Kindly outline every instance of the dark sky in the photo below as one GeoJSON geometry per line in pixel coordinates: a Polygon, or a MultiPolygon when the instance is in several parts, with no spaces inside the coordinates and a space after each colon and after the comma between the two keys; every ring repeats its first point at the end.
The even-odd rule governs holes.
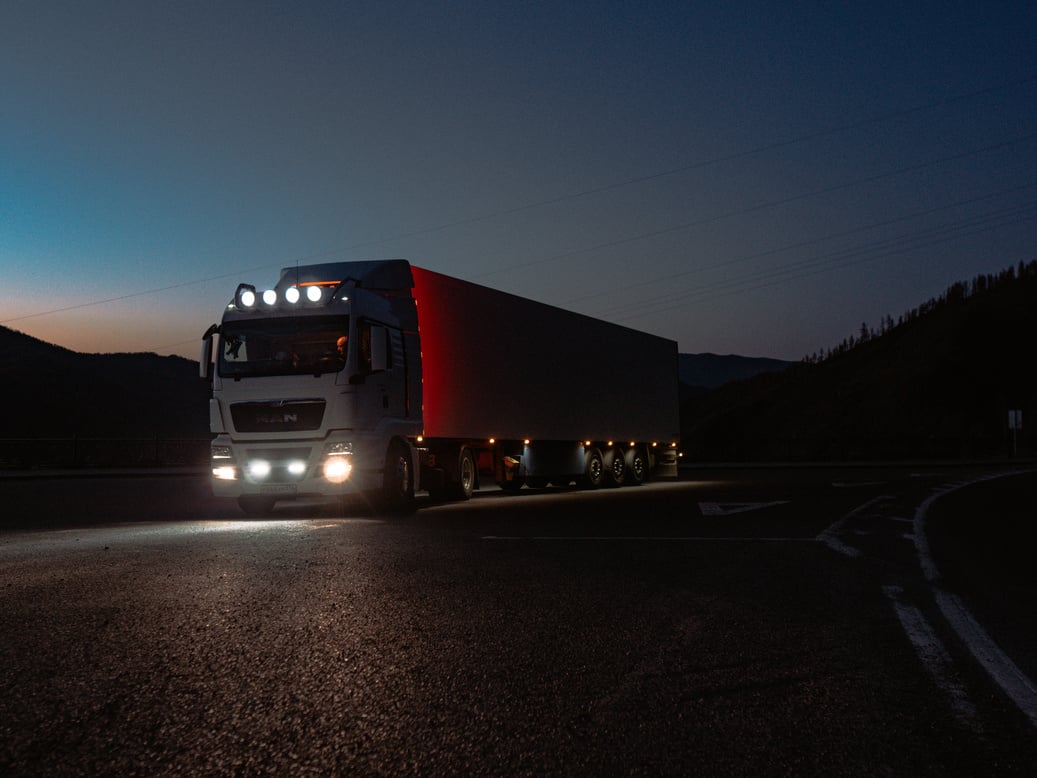
{"type": "Polygon", "coordinates": [[[82,351],[147,350],[196,356],[196,342],[242,280],[266,287],[295,262],[404,257],[419,265],[678,340],[680,350],[797,359],[941,293],[948,285],[1037,256],[1037,3],[353,2],[0,2],[0,266],[0,324],[82,351]]]}

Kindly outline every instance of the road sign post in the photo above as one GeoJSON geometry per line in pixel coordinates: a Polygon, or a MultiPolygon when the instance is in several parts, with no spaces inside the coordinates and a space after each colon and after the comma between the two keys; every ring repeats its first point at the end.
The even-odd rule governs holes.
{"type": "Polygon", "coordinates": [[[1022,409],[1013,409],[1008,411],[1008,424],[1009,428],[1012,432],[1013,446],[1013,456],[1017,456],[1017,439],[1018,431],[1022,429],[1022,409]]]}

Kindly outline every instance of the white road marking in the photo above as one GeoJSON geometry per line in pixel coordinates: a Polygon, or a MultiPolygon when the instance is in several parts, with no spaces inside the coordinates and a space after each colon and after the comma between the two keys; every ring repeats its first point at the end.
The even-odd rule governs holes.
{"type": "Polygon", "coordinates": [[[698,503],[700,511],[703,516],[716,517],[727,516],[761,509],[779,505],[786,504],[790,501],[773,501],[769,502],[731,503],[700,502],[698,503]]]}
{"type": "Polygon", "coordinates": [[[890,499],[887,495],[880,495],[864,503],[846,514],[816,536],[816,540],[820,541],[836,552],[853,558],[858,558],[862,556],[859,550],[844,543],[839,538],[839,534],[843,532],[846,525],[852,520],[869,510],[877,503],[890,499]]]}
{"type": "Polygon", "coordinates": [[[937,602],[943,615],[966,644],[980,664],[1013,701],[1033,726],[1037,727],[1037,686],[1003,651],[975,619],[959,598],[952,593],[936,590],[937,602]]]}
{"type": "Polygon", "coordinates": [[[954,671],[953,661],[945,647],[919,609],[900,600],[901,588],[897,586],[884,586],[883,591],[891,601],[897,616],[908,638],[914,647],[924,666],[940,689],[950,697],[952,709],[957,718],[974,729],[976,728],[976,709],[970,698],[964,685],[954,671]]]}
{"type": "Polygon", "coordinates": [[[479,538],[485,541],[563,541],[567,542],[578,541],[629,541],[686,542],[817,542],[816,538],[804,537],[788,537],[726,536],[722,537],[706,536],[502,536],[486,535],[479,538]]]}
{"type": "Polygon", "coordinates": [[[932,556],[925,530],[925,524],[930,506],[939,497],[971,484],[1017,473],[1007,472],[966,482],[961,482],[946,486],[932,494],[920,504],[915,514],[914,525],[914,541],[920,565],[927,580],[933,588],[937,603],[945,618],[979,663],[1035,727],[1037,727],[1037,686],[1003,651],[979,624],[961,600],[956,596],[943,590],[940,584],[940,573],[932,556]]]}

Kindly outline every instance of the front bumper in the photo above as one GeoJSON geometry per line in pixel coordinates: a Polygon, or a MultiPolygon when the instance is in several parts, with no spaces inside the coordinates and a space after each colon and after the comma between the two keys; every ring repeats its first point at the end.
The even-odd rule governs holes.
{"type": "Polygon", "coordinates": [[[380,460],[377,468],[371,468],[372,454],[358,452],[350,441],[279,441],[233,442],[226,436],[220,436],[212,443],[212,488],[214,496],[234,498],[246,496],[261,496],[282,499],[313,496],[332,497],[378,488],[382,479],[380,460]]]}

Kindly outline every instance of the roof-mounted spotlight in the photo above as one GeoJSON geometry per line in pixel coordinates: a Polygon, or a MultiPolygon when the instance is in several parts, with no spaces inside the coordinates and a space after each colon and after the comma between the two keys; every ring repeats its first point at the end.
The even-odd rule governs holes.
{"type": "Polygon", "coordinates": [[[284,295],[286,302],[293,305],[298,303],[301,297],[300,290],[295,286],[285,289],[284,295]]]}
{"type": "Polygon", "coordinates": [[[272,289],[267,289],[262,294],[262,299],[263,303],[269,306],[275,305],[277,301],[277,292],[272,289]]]}
{"type": "Polygon", "coordinates": [[[311,285],[306,287],[306,298],[311,303],[319,303],[322,298],[322,290],[320,286],[316,285],[311,285]]]}
{"type": "Polygon", "coordinates": [[[236,305],[241,308],[248,309],[253,308],[257,301],[256,289],[253,285],[241,283],[236,290],[234,298],[236,305]]]}

